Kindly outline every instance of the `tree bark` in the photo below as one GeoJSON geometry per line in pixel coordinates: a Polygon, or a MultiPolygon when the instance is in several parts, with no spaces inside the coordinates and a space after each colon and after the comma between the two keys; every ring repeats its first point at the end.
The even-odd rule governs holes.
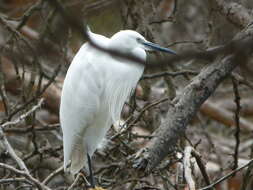
{"type": "MultiPolygon", "coordinates": [[[[221,58],[217,58],[214,64],[207,66],[198,76],[194,78],[190,84],[185,87],[181,94],[177,96],[173,102],[173,106],[170,107],[165,121],[161,125],[154,133],[150,144],[148,145],[147,150],[142,158],[137,161],[137,166],[142,169],[144,169],[148,174],[154,168],[170,153],[174,151],[178,140],[183,137],[187,126],[205,100],[207,100],[210,95],[214,93],[215,90],[222,81],[240,64],[245,64],[246,58],[249,52],[245,49],[238,52],[231,53],[221,58]],[[243,53],[245,51],[247,55],[243,53]]],[[[252,41],[253,27],[251,26],[236,38],[238,41],[238,37],[245,42],[251,40],[249,45],[248,50],[252,51],[252,47],[253,43],[252,41]],[[251,36],[249,38],[246,36],[251,36]]]]}

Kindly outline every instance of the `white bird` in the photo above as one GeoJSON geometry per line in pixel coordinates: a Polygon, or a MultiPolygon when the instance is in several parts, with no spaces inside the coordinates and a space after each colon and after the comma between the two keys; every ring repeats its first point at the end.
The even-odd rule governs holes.
{"type": "MultiPolygon", "coordinates": [[[[101,143],[111,125],[120,119],[120,115],[125,102],[135,88],[144,70],[144,65],[119,57],[115,57],[111,54],[98,50],[89,43],[85,43],[80,49],[74,58],[67,72],[62,91],[60,107],[60,121],[63,134],[64,160],[64,170],[71,161],[70,171],[75,174],[84,167],[87,167],[87,163],[100,143],[101,143]]],[[[127,55],[135,56],[144,61],[146,60],[146,54],[145,50],[157,50],[170,53],[175,54],[172,50],[161,47],[148,41],[141,35],[134,31],[128,30],[124,30],[115,34],[110,38],[105,37],[88,31],[88,34],[93,42],[106,49],[118,51],[127,55]]]]}

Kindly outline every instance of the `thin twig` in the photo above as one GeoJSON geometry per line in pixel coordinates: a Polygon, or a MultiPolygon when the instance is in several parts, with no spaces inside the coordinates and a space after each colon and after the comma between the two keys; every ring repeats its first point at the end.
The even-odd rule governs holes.
{"type": "Polygon", "coordinates": [[[201,156],[195,149],[192,149],[191,153],[194,158],[195,158],[197,163],[200,170],[207,185],[210,185],[210,179],[206,170],[206,168],[202,161],[201,156]]]}
{"type": "Polygon", "coordinates": [[[41,98],[38,103],[34,106],[28,111],[20,116],[15,120],[13,121],[9,121],[1,125],[2,128],[12,125],[15,125],[19,123],[25,119],[27,117],[37,110],[37,109],[41,107],[41,106],[44,101],[44,100],[45,99],[41,98]]]}
{"type": "Polygon", "coordinates": [[[238,84],[242,84],[248,87],[253,90],[253,84],[249,81],[245,79],[245,78],[240,75],[236,73],[232,73],[232,77],[233,77],[240,83],[238,84]]]}
{"type": "Polygon", "coordinates": [[[189,187],[189,190],[195,190],[196,188],[195,186],[195,182],[192,177],[191,161],[191,157],[192,147],[188,146],[186,147],[185,147],[183,160],[184,172],[184,176],[187,183],[189,187]]]}
{"type": "MultiPolygon", "coordinates": [[[[169,100],[169,98],[164,98],[160,100],[153,103],[149,104],[142,109],[139,114],[133,121],[129,123],[127,127],[117,133],[113,136],[112,135],[111,140],[113,140],[127,131],[133,127],[136,122],[139,121],[139,120],[141,117],[145,112],[146,111],[151,108],[159,104],[169,100]]],[[[126,123],[132,119],[132,117],[130,117],[123,125],[123,126],[127,124],[126,123]]]]}
{"type": "Polygon", "coordinates": [[[232,81],[234,93],[234,101],[236,105],[235,116],[235,118],[236,130],[234,134],[236,142],[234,153],[234,164],[232,169],[236,169],[238,166],[238,153],[240,142],[240,108],[241,110],[240,101],[240,97],[238,87],[238,83],[234,77],[232,77],[232,81]]]}
{"type": "Polygon", "coordinates": [[[3,130],[4,132],[19,133],[25,133],[33,131],[48,131],[55,130],[59,129],[60,125],[59,123],[55,124],[44,125],[40,127],[28,126],[24,128],[17,127],[5,128],[3,130]]]}
{"type": "Polygon", "coordinates": [[[23,177],[22,178],[14,177],[15,178],[10,178],[0,179],[0,184],[11,183],[21,182],[24,183],[32,184],[30,181],[23,177]]]}
{"type": "Polygon", "coordinates": [[[26,171],[22,171],[15,168],[9,165],[2,163],[0,163],[0,168],[8,169],[9,170],[17,174],[18,175],[20,175],[24,177],[35,185],[41,190],[51,190],[51,189],[43,184],[33,177],[28,173],[26,171]]]}
{"type": "Polygon", "coordinates": [[[144,113],[151,108],[158,105],[159,104],[165,102],[169,100],[169,98],[164,98],[162,99],[161,99],[157,101],[150,104],[149,104],[142,109],[139,114],[129,125],[134,125],[138,120],[139,122],[139,120],[144,113]]]}
{"type": "Polygon", "coordinates": [[[17,25],[16,29],[19,30],[26,24],[29,19],[33,14],[34,13],[39,10],[40,10],[44,1],[42,0],[37,1],[34,5],[33,5],[23,14],[21,19],[20,20],[19,24],[17,25]]]}
{"type": "MultiPolygon", "coordinates": [[[[252,177],[253,177],[252,173],[253,167],[253,163],[251,163],[243,175],[243,177],[240,190],[246,190],[249,185],[252,184],[252,177]]],[[[250,157],[253,157],[253,147],[251,144],[251,152],[250,157]]]]}
{"type": "Polygon", "coordinates": [[[26,166],[22,159],[19,157],[17,155],[12,147],[9,143],[3,131],[3,128],[10,125],[14,125],[22,121],[23,120],[32,113],[36,111],[41,105],[43,101],[43,99],[40,99],[37,105],[33,107],[29,111],[25,113],[15,120],[14,121],[10,121],[5,123],[0,126],[0,140],[4,145],[6,149],[10,155],[16,162],[20,168],[20,169],[24,171],[29,175],[29,171],[26,166]]]}
{"type": "Polygon", "coordinates": [[[74,188],[82,174],[80,173],[79,172],[75,179],[73,183],[71,184],[67,190],[70,190],[74,188]]]}
{"type": "Polygon", "coordinates": [[[147,75],[143,75],[145,76],[141,77],[141,80],[150,79],[161,77],[168,76],[174,77],[176,76],[188,74],[189,75],[196,75],[200,73],[196,71],[185,70],[187,71],[171,72],[164,72],[147,75]]]}
{"type": "Polygon", "coordinates": [[[0,143],[1,141],[4,145],[6,149],[12,158],[13,158],[20,168],[22,170],[29,174],[29,170],[27,168],[25,164],[21,158],[17,156],[14,150],[10,144],[9,143],[1,127],[0,128],[0,143]]]}
{"type": "Polygon", "coordinates": [[[218,184],[227,179],[230,177],[234,176],[234,174],[246,167],[253,163],[253,159],[251,159],[248,163],[232,171],[226,175],[222,177],[213,183],[203,188],[199,189],[200,190],[206,190],[210,189],[214,187],[218,184]]]}
{"type": "MultiPolygon", "coordinates": [[[[10,32],[11,32],[12,35],[14,35],[19,39],[24,42],[24,43],[34,55],[37,55],[34,49],[32,44],[17,30],[10,25],[1,15],[0,17],[0,23],[10,32]]],[[[34,59],[36,59],[36,56],[34,56],[34,59]]],[[[8,38],[7,43],[9,40],[8,38]]]]}
{"type": "Polygon", "coordinates": [[[1,60],[0,62],[0,77],[1,77],[0,81],[1,79],[0,84],[0,95],[4,106],[5,114],[7,117],[9,113],[9,108],[8,106],[9,104],[7,95],[4,83],[5,81],[4,82],[4,77],[1,67],[1,60]]]}
{"type": "Polygon", "coordinates": [[[185,41],[179,41],[173,42],[167,45],[167,47],[173,46],[179,44],[187,44],[185,43],[192,44],[199,44],[203,43],[203,40],[193,41],[187,40],[183,40],[185,41]]]}
{"type": "Polygon", "coordinates": [[[48,177],[46,177],[42,183],[46,185],[48,184],[51,179],[52,181],[53,176],[54,177],[63,171],[64,167],[62,166],[60,167],[51,173],[50,174],[48,177]]]}
{"type": "Polygon", "coordinates": [[[48,82],[47,80],[47,83],[43,86],[42,90],[37,93],[36,96],[33,97],[20,107],[11,113],[9,115],[8,120],[9,120],[16,114],[20,111],[24,109],[30,104],[35,101],[42,96],[42,95],[47,89],[55,80],[56,77],[60,71],[61,67],[61,64],[58,64],[58,65],[54,71],[53,75],[52,76],[48,82]]]}

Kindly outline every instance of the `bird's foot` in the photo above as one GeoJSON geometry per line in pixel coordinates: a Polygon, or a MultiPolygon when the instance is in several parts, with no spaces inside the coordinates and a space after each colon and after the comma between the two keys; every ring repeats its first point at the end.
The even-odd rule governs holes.
{"type": "Polygon", "coordinates": [[[92,170],[91,159],[89,154],[87,153],[88,164],[89,170],[89,181],[92,189],[93,188],[94,189],[96,187],[95,184],[94,176],[92,170]]]}

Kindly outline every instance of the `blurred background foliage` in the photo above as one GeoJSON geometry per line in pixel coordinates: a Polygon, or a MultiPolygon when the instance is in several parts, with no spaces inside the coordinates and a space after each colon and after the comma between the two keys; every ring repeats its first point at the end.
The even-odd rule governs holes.
{"type": "MultiPolygon", "coordinates": [[[[81,176],[74,183],[71,175],[64,173],[61,167],[63,161],[61,133],[58,116],[61,89],[67,69],[76,52],[85,41],[81,33],[72,28],[55,7],[49,4],[47,0],[0,0],[0,119],[2,132],[0,132],[0,164],[0,189],[34,189],[36,182],[27,182],[24,175],[9,169],[3,166],[9,165],[21,170],[22,162],[26,164],[28,174],[39,181],[37,187],[56,189],[85,189],[86,183],[81,176]],[[21,158],[21,162],[17,161],[11,150],[15,150],[16,155],[21,158]]],[[[252,157],[253,142],[252,137],[253,124],[252,79],[251,57],[246,66],[235,69],[233,77],[234,83],[230,77],[223,82],[209,100],[203,104],[198,113],[192,120],[185,135],[179,143],[174,154],[167,157],[150,175],[146,176],[132,167],[132,162],[138,150],[147,146],[154,132],[166,118],[166,114],[173,99],[182,92],[183,88],[192,81],[194,76],[211,63],[194,59],[178,62],[154,69],[146,68],[144,78],[156,73],[169,72],[158,77],[141,80],[136,92],[124,108],[121,121],[110,130],[103,146],[97,151],[94,159],[95,173],[99,185],[108,189],[133,189],[137,190],[158,189],[169,189],[186,190],[191,188],[184,178],[182,161],[185,147],[190,146],[195,148],[200,154],[211,181],[215,181],[234,169],[248,162],[252,157]],[[239,126],[242,130],[238,131],[235,115],[240,117],[239,126]],[[240,97],[239,109],[234,99],[240,97]],[[235,95],[235,88],[238,88],[239,94],[235,95]]],[[[180,53],[189,50],[201,51],[228,43],[241,31],[246,28],[247,18],[252,21],[252,14],[253,2],[249,0],[205,0],[201,1],[185,0],[124,0],[120,1],[112,0],[59,0],[60,5],[75,19],[88,24],[93,32],[110,37],[119,30],[130,29],[138,31],[149,40],[171,48],[180,53]],[[231,19],[236,14],[243,15],[239,21],[231,19]]],[[[235,189],[248,190],[252,189],[252,172],[250,168],[239,173],[219,184],[216,189],[226,190],[235,189]]],[[[206,185],[195,161],[192,159],[192,173],[197,189],[206,185]]],[[[147,61],[159,61],[167,55],[161,54],[150,54],[147,61]]]]}

